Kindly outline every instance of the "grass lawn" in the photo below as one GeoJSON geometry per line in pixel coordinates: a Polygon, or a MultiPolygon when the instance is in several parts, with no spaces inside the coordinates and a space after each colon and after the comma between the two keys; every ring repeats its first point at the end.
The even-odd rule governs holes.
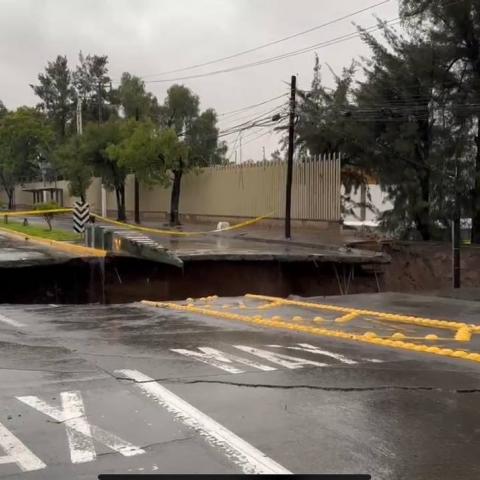
{"type": "Polygon", "coordinates": [[[39,226],[24,226],[21,224],[10,221],[8,224],[2,223],[0,221],[0,227],[6,229],[25,234],[33,236],[52,240],[63,241],[74,241],[80,239],[80,235],[75,233],[62,230],[51,229],[53,230],[49,231],[47,227],[39,226]]]}

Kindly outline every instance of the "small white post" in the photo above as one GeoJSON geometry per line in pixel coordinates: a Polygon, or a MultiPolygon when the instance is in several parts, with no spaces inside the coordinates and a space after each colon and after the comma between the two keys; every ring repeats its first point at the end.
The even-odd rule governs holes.
{"type": "Polygon", "coordinates": [[[101,215],[104,217],[108,216],[107,215],[107,192],[105,187],[102,183],[101,188],[101,215]]]}

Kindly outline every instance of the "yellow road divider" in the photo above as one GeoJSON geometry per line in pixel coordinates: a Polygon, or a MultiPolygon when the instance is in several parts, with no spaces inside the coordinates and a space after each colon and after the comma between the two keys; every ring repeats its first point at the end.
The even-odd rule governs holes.
{"type": "MultiPolygon", "coordinates": [[[[280,320],[278,316],[275,319],[271,318],[265,318],[259,315],[253,317],[230,312],[220,311],[193,306],[192,304],[183,305],[169,302],[158,302],[143,300],[141,303],[145,305],[212,317],[227,320],[239,321],[255,325],[282,330],[291,331],[308,334],[358,342],[374,345],[437,355],[447,357],[457,358],[476,362],[480,363],[480,354],[445,348],[436,347],[429,345],[419,344],[398,340],[381,338],[373,332],[367,332],[363,334],[358,334],[324,328],[317,327],[300,323],[287,322],[280,320]]],[[[247,295],[251,298],[258,297],[253,295],[247,295]]],[[[296,303],[308,303],[306,302],[293,302],[296,303]]],[[[264,296],[258,296],[264,298],[264,296]]]]}
{"type": "Polygon", "coordinates": [[[340,317],[336,318],[334,321],[337,323],[347,323],[351,321],[356,318],[358,318],[359,314],[356,312],[352,312],[340,317]]]}
{"type": "Polygon", "coordinates": [[[160,235],[183,237],[194,236],[198,236],[235,230],[260,222],[262,220],[270,217],[272,213],[267,214],[229,227],[209,231],[189,232],[184,232],[172,230],[166,230],[149,227],[144,227],[110,219],[110,218],[101,216],[97,214],[91,214],[96,218],[101,221],[126,228],[160,235]]]}
{"type": "Polygon", "coordinates": [[[445,329],[457,331],[464,328],[462,337],[467,337],[465,330],[469,330],[472,333],[480,333],[480,325],[469,324],[462,322],[457,322],[396,314],[389,313],[385,312],[373,311],[348,307],[300,301],[284,299],[278,297],[250,294],[246,294],[247,298],[278,303],[284,306],[295,306],[309,309],[331,311],[344,313],[345,315],[350,314],[355,314],[359,316],[375,317],[386,321],[402,323],[426,327],[445,329]]]}
{"type": "Polygon", "coordinates": [[[27,241],[30,243],[49,247],[68,253],[80,256],[97,257],[106,257],[107,252],[104,250],[97,249],[69,243],[68,242],[46,239],[18,232],[14,232],[11,230],[0,226],[0,231],[12,238],[27,241]]]}
{"type": "Polygon", "coordinates": [[[470,328],[465,327],[461,327],[456,333],[455,338],[455,340],[459,341],[468,342],[470,341],[472,336],[472,332],[470,328]]]}

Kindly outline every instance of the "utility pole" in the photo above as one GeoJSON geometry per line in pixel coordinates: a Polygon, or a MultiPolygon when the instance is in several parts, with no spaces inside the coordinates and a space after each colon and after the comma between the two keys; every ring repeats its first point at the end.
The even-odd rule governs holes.
{"type": "MultiPolygon", "coordinates": [[[[139,182],[136,174],[134,174],[134,220],[136,224],[140,224],[140,216],[139,195],[139,182]]],[[[135,111],[135,117],[136,121],[139,121],[139,111],[138,106],[135,111]]]]}
{"type": "Polygon", "coordinates": [[[98,123],[100,124],[102,121],[102,109],[101,90],[101,83],[99,79],[97,87],[98,113],[98,123]]]}
{"type": "Polygon", "coordinates": [[[78,135],[82,135],[83,131],[82,112],[82,100],[79,96],[77,99],[76,114],[76,125],[77,133],[78,135]]]}
{"type": "MultiPolygon", "coordinates": [[[[82,100],[80,96],[77,96],[76,115],[76,125],[77,135],[81,136],[83,133],[83,129],[82,108],[82,100]]],[[[82,195],[81,201],[84,202],[85,200],[82,195]]]]}
{"type": "Polygon", "coordinates": [[[455,203],[454,208],[454,217],[452,223],[452,285],[454,289],[460,288],[461,284],[460,250],[461,224],[461,212],[458,188],[458,163],[456,166],[454,184],[455,191],[454,200],[455,203]]]}
{"type": "Polygon", "coordinates": [[[296,76],[292,76],[291,79],[290,112],[289,119],[289,130],[288,153],[287,164],[286,187],[286,197],[285,220],[285,237],[290,240],[291,236],[291,199],[292,189],[293,167],[294,145],[295,123],[296,95],[296,76]]]}
{"type": "Polygon", "coordinates": [[[240,130],[239,137],[239,159],[241,165],[242,163],[242,133],[240,130]]]}

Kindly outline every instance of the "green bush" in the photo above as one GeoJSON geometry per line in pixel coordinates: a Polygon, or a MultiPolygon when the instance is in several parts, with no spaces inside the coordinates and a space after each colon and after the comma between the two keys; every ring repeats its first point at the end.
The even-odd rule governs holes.
{"type": "MultiPolygon", "coordinates": [[[[35,210],[43,211],[44,210],[52,210],[56,209],[61,208],[56,202],[52,201],[48,202],[45,202],[37,204],[34,207],[35,210]]],[[[52,229],[52,222],[55,214],[53,213],[44,213],[43,216],[48,226],[48,230],[51,231],[52,229]]]]}

